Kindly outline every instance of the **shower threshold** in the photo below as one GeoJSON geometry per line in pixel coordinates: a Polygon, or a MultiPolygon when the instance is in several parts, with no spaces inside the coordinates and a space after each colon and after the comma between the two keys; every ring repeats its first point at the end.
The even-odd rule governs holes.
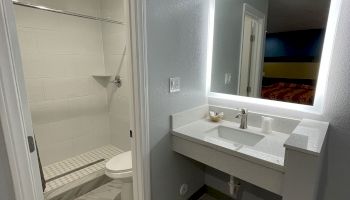
{"type": "Polygon", "coordinates": [[[88,152],[48,165],[43,167],[43,170],[46,182],[46,188],[44,192],[44,196],[46,200],[67,200],[76,198],[110,181],[111,180],[104,175],[105,163],[111,158],[118,154],[122,153],[123,151],[112,145],[107,145],[88,152]]]}

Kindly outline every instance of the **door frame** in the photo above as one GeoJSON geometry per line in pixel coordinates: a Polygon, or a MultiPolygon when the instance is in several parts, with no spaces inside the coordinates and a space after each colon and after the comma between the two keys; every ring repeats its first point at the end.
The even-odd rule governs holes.
{"type": "Polygon", "coordinates": [[[134,175],[134,182],[133,184],[137,191],[137,193],[134,192],[134,200],[151,200],[150,162],[149,124],[148,81],[147,43],[146,11],[146,2],[143,0],[129,0],[129,6],[130,31],[131,57],[132,68],[131,72],[133,93],[133,105],[132,110],[133,124],[131,125],[135,135],[132,145],[134,145],[133,158],[134,169],[136,169],[134,175]]]}
{"type": "MultiPolygon", "coordinates": [[[[252,6],[244,2],[243,7],[242,21],[241,44],[240,56],[239,69],[239,75],[241,74],[242,68],[242,62],[243,62],[242,58],[244,46],[243,48],[244,29],[245,17],[247,15],[252,17],[258,22],[257,29],[257,34],[255,37],[255,41],[253,49],[251,53],[253,58],[254,62],[251,62],[252,67],[250,71],[254,75],[253,79],[256,80],[253,85],[251,94],[255,97],[259,97],[261,90],[262,75],[263,67],[264,59],[263,61],[264,53],[265,40],[266,20],[266,15],[252,6]]],[[[241,75],[238,80],[238,95],[240,92],[240,85],[241,75]]]]}
{"type": "MultiPolygon", "coordinates": [[[[30,153],[27,139],[28,135],[33,137],[33,131],[31,117],[27,97],[16,27],[15,17],[12,2],[11,0],[0,0],[0,45],[0,86],[0,118],[6,146],[11,172],[12,182],[16,200],[44,200],[43,196],[37,155],[35,151],[30,153]]],[[[146,23],[145,2],[140,0],[130,0],[126,7],[129,11],[129,21],[128,25],[130,26],[129,40],[131,56],[131,72],[132,98],[131,131],[133,131],[132,145],[134,178],[134,200],[150,200],[150,163],[148,105],[148,89],[146,49],[146,23]]]]}
{"type": "Polygon", "coordinates": [[[0,0],[0,44],[2,44],[0,47],[0,118],[10,166],[13,186],[16,200],[44,200],[42,189],[37,155],[35,151],[31,153],[29,151],[29,146],[27,142],[27,136],[33,136],[32,124],[29,107],[27,103],[27,98],[18,41],[17,34],[14,11],[12,7],[12,1],[8,0],[0,0]]]}

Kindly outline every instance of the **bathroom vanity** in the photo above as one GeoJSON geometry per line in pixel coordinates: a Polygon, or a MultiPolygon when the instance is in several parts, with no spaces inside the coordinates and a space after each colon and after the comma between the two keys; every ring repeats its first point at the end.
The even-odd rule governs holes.
{"type": "Polygon", "coordinates": [[[324,143],[329,123],[325,122],[306,119],[295,119],[283,117],[266,115],[252,112],[248,112],[248,129],[239,129],[239,122],[234,119],[235,114],[239,112],[233,109],[204,105],[193,109],[172,115],[172,148],[176,152],[243,180],[282,196],[284,200],[308,200],[315,199],[317,194],[318,182],[323,154],[324,143]],[[262,116],[267,116],[273,118],[272,133],[263,133],[260,126],[262,116]],[[224,112],[224,119],[219,122],[213,122],[208,119],[208,111],[224,112]]]}

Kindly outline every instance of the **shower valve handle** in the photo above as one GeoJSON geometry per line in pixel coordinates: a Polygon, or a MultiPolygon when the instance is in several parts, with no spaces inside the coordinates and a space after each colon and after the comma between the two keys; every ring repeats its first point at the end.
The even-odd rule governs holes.
{"type": "Polygon", "coordinates": [[[120,76],[118,75],[114,77],[116,78],[115,79],[111,81],[110,82],[114,84],[119,88],[122,86],[122,81],[120,76]]]}

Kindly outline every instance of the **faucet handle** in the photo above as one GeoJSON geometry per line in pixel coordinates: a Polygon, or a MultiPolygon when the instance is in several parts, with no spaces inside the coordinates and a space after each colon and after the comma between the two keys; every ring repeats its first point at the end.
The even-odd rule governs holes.
{"type": "Polygon", "coordinates": [[[239,118],[241,119],[240,128],[242,129],[246,129],[247,127],[247,121],[248,113],[248,109],[244,108],[242,108],[238,109],[239,113],[235,116],[235,118],[239,118]]]}
{"type": "Polygon", "coordinates": [[[247,114],[248,110],[244,108],[238,108],[236,109],[240,112],[235,116],[235,118],[239,118],[243,115],[247,114]]]}

